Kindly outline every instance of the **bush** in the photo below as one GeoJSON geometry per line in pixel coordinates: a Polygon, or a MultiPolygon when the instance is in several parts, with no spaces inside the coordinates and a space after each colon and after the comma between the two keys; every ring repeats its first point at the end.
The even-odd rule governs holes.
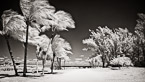
{"type": "Polygon", "coordinates": [[[117,66],[119,67],[126,66],[128,67],[129,66],[133,66],[133,63],[132,63],[130,58],[128,57],[117,57],[119,58],[114,58],[114,59],[110,61],[110,65],[113,67],[114,66],[118,67],[117,66]]]}

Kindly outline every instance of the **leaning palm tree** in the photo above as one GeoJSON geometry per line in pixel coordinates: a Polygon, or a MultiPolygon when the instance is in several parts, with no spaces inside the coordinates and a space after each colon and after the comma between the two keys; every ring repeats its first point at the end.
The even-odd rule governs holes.
{"type": "Polygon", "coordinates": [[[12,11],[13,10],[6,10],[8,11],[4,11],[2,17],[3,29],[4,30],[0,31],[0,35],[3,35],[5,37],[8,48],[10,56],[11,57],[14,68],[15,72],[15,75],[18,76],[18,74],[16,66],[12,53],[11,46],[10,48],[9,38],[10,34],[9,29],[12,29],[8,27],[12,21],[16,18],[17,13],[12,11]]]}
{"type": "MultiPolygon", "coordinates": [[[[9,38],[8,37],[10,36],[4,35],[7,45],[10,56],[14,67],[15,75],[18,76],[18,74],[16,66],[15,61],[12,54],[12,50],[9,42],[9,38]]],[[[1,36],[1,32],[0,34],[1,36]]]]}
{"type": "MultiPolygon", "coordinates": [[[[58,31],[60,31],[69,30],[66,28],[75,28],[74,21],[72,19],[71,15],[63,11],[59,11],[54,14],[55,20],[55,22],[53,26],[52,27],[52,31],[53,33],[51,39],[52,37],[52,42],[53,44],[53,40],[56,35],[57,30],[58,31]]],[[[50,72],[53,72],[53,65],[54,59],[53,57],[52,67],[51,65],[52,68],[51,69],[52,71],[50,72]]],[[[55,52],[53,56],[54,58],[55,56],[55,52]]],[[[43,30],[45,30],[44,28],[43,30]]]]}
{"type": "MultiPolygon", "coordinates": [[[[51,40],[45,35],[40,35],[42,36],[37,36],[40,38],[36,40],[39,42],[39,43],[37,47],[36,55],[37,59],[37,64],[38,62],[38,60],[42,60],[42,66],[43,64],[42,72],[43,76],[44,74],[44,69],[46,60],[52,60],[53,56],[52,58],[53,54],[51,46],[51,41],[50,43],[51,40]],[[45,45],[48,44],[50,45],[45,45]]],[[[38,65],[36,66],[37,68],[37,74],[38,72],[38,65]]]]}
{"type": "MultiPolygon", "coordinates": [[[[53,59],[51,66],[51,73],[53,73],[53,65],[55,57],[60,60],[62,59],[60,58],[67,58],[65,57],[69,55],[67,54],[72,54],[71,49],[72,49],[70,45],[67,41],[64,40],[66,39],[61,38],[60,35],[56,35],[53,40],[52,45],[52,50],[54,55],[52,56],[54,56],[53,59]]],[[[61,61],[58,61],[58,68],[61,69],[61,61]]]]}

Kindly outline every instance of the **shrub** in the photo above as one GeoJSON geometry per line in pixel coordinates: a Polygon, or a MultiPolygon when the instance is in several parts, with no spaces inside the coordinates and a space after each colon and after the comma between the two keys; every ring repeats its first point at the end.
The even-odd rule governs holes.
{"type": "Polygon", "coordinates": [[[133,64],[130,58],[128,57],[117,57],[119,58],[114,58],[114,59],[110,61],[110,65],[113,67],[114,66],[118,67],[116,66],[120,67],[124,66],[128,67],[129,66],[133,66],[133,64]]]}

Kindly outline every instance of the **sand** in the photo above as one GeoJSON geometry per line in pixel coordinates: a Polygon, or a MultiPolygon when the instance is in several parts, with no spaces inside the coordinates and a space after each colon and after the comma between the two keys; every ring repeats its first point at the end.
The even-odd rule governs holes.
{"type": "Polygon", "coordinates": [[[59,70],[55,70],[55,74],[51,74],[47,73],[43,76],[39,73],[40,74],[34,73],[27,73],[28,77],[22,77],[22,73],[20,73],[20,76],[14,76],[14,72],[12,71],[1,71],[0,74],[0,82],[145,82],[145,68],[130,67],[128,68],[124,67],[119,70],[112,70],[109,68],[94,68],[78,69],[73,69],[59,70]]]}

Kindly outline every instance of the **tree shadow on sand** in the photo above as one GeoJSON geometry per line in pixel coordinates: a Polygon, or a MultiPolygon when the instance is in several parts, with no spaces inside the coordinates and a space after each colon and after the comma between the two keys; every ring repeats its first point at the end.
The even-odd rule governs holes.
{"type": "MultiPolygon", "coordinates": [[[[23,73],[21,72],[20,72],[19,71],[18,76],[9,74],[0,74],[0,79],[8,77],[23,77],[23,73]]],[[[27,73],[26,77],[36,79],[34,78],[41,77],[43,76],[40,74],[27,73]]]]}
{"type": "Polygon", "coordinates": [[[63,74],[59,72],[52,72],[54,73],[49,72],[47,73],[43,73],[46,74],[63,74]]]}
{"type": "Polygon", "coordinates": [[[0,74],[0,79],[7,77],[18,77],[16,75],[4,74],[0,74]]]}
{"type": "MultiPolygon", "coordinates": [[[[51,74],[49,75],[53,74],[51,75],[56,74],[64,74],[61,72],[52,72],[54,73],[49,72],[45,72],[43,76],[42,72],[37,73],[27,72],[26,75],[27,78],[31,78],[36,79],[38,77],[42,77],[46,75],[47,75],[51,74]]],[[[18,72],[19,76],[14,75],[10,74],[0,74],[0,79],[8,77],[23,77],[23,72],[18,72]]]]}

